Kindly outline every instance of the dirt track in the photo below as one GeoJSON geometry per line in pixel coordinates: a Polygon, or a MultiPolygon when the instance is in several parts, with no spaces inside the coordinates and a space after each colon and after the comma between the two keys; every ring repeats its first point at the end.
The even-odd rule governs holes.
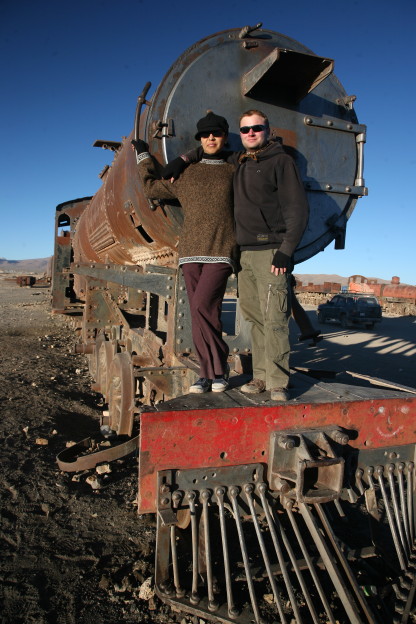
{"type": "Polygon", "coordinates": [[[93,471],[74,477],[59,471],[54,458],[67,442],[98,434],[99,397],[90,391],[90,380],[84,356],[71,355],[75,334],[60,318],[49,315],[49,292],[45,289],[24,289],[0,279],[0,413],[1,476],[0,581],[0,623],[5,624],[110,624],[148,622],[176,622],[175,615],[154,597],[140,598],[153,571],[154,517],[139,517],[136,510],[137,470],[134,456],[114,463],[111,474],[101,476],[101,489],[94,490],[85,481],[93,471]]]}

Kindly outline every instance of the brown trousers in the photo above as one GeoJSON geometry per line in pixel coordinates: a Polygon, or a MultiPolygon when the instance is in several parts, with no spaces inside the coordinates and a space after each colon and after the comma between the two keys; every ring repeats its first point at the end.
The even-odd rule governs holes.
{"type": "Polygon", "coordinates": [[[200,365],[200,376],[209,379],[225,375],[229,349],[222,337],[221,308],[228,278],[232,272],[230,264],[223,263],[187,263],[182,265],[183,273],[189,300],[192,324],[192,335],[195,349],[200,365]]]}

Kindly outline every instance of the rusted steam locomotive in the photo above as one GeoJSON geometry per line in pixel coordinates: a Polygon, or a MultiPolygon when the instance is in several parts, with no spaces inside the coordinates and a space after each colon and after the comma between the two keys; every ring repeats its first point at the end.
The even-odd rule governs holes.
{"type": "MultiPolygon", "coordinates": [[[[145,139],[161,164],[193,146],[194,122],[210,108],[230,120],[230,147],[239,149],[238,115],[249,108],[261,108],[269,117],[273,131],[296,159],[310,200],[310,222],[296,253],[296,262],[308,259],[333,241],[338,249],[344,246],[346,224],[359,197],[366,194],[363,177],[364,126],[358,123],[353,107],[355,96],[348,96],[332,72],[334,61],[316,56],[303,45],[280,34],[261,29],[261,24],[211,35],[188,49],[173,65],[149,101],[149,82],[138,99],[134,129],[121,143],[100,141],[95,144],[114,150],[114,163],[101,173],[103,184],[96,196],[69,201],[57,207],[52,297],[54,311],[72,318],[80,337],[75,349],[88,357],[95,390],[101,392],[107,405],[100,424],[124,442],[98,454],[76,457],[77,448],[60,457],[60,466],[67,471],[93,465],[105,458],[138,448],[139,478],[139,513],[157,513],[155,584],[159,598],[183,611],[217,622],[406,622],[411,618],[415,587],[415,438],[416,390],[382,386],[345,374],[323,379],[314,371],[292,371],[293,400],[277,404],[262,395],[259,404],[239,392],[237,384],[221,395],[187,395],[187,390],[198,374],[191,337],[188,303],[182,277],[177,268],[176,247],[182,221],[181,206],[149,201],[143,196],[130,143],[133,137],[145,139]]],[[[250,345],[235,302],[236,282],[231,278],[223,308],[233,370],[242,375],[250,359],[250,345]]]]}

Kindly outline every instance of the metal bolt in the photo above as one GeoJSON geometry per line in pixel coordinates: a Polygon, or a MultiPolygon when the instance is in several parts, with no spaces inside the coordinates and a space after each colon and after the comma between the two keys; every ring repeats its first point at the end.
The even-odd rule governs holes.
{"type": "Polygon", "coordinates": [[[181,500],[182,496],[182,492],[180,491],[175,491],[172,495],[173,502],[176,503],[177,503],[181,500]]]}
{"type": "Polygon", "coordinates": [[[285,450],[291,450],[295,447],[295,443],[294,439],[288,436],[280,436],[278,440],[278,445],[285,450]]]}
{"type": "Polygon", "coordinates": [[[209,601],[208,606],[208,610],[212,612],[217,611],[219,607],[219,603],[216,601],[209,601]]]}
{"type": "Polygon", "coordinates": [[[289,483],[283,480],[279,477],[275,477],[273,484],[274,489],[278,492],[285,494],[291,489],[289,483]]]}
{"type": "Polygon", "coordinates": [[[202,500],[208,500],[210,497],[210,493],[208,489],[204,489],[201,491],[201,495],[200,495],[202,500]]]}
{"type": "Polygon", "coordinates": [[[333,440],[342,445],[346,445],[349,441],[349,437],[347,433],[342,432],[338,430],[335,430],[332,435],[333,440]]]}

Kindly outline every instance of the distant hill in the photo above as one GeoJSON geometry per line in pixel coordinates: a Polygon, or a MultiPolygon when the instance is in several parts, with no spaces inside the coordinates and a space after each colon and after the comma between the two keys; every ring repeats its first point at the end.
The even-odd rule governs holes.
{"type": "Polygon", "coordinates": [[[8,260],[4,258],[0,258],[0,272],[11,272],[20,274],[25,273],[43,273],[47,271],[48,265],[50,258],[35,259],[21,260],[8,260]]]}
{"type": "MultiPolygon", "coordinates": [[[[20,260],[8,260],[4,258],[0,258],[0,272],[11,272],[19,274],[31,274],[29,273],[41,274],[47,271],[51,258],[20,260]]],[[[303,285],[307,285],[309,283],[318,284],[322,284],[325,282],[331,282],[338,283],[342,286],[347,286],[349,276],[345,277],[335,274],[305,274],[295,273],[296,279],[301,281],[303,285]]],[[[368,278],[371,279],[376,279],[380,283],[390,283],[390,280],[385,280],[378,278],[368,278]]]]}

